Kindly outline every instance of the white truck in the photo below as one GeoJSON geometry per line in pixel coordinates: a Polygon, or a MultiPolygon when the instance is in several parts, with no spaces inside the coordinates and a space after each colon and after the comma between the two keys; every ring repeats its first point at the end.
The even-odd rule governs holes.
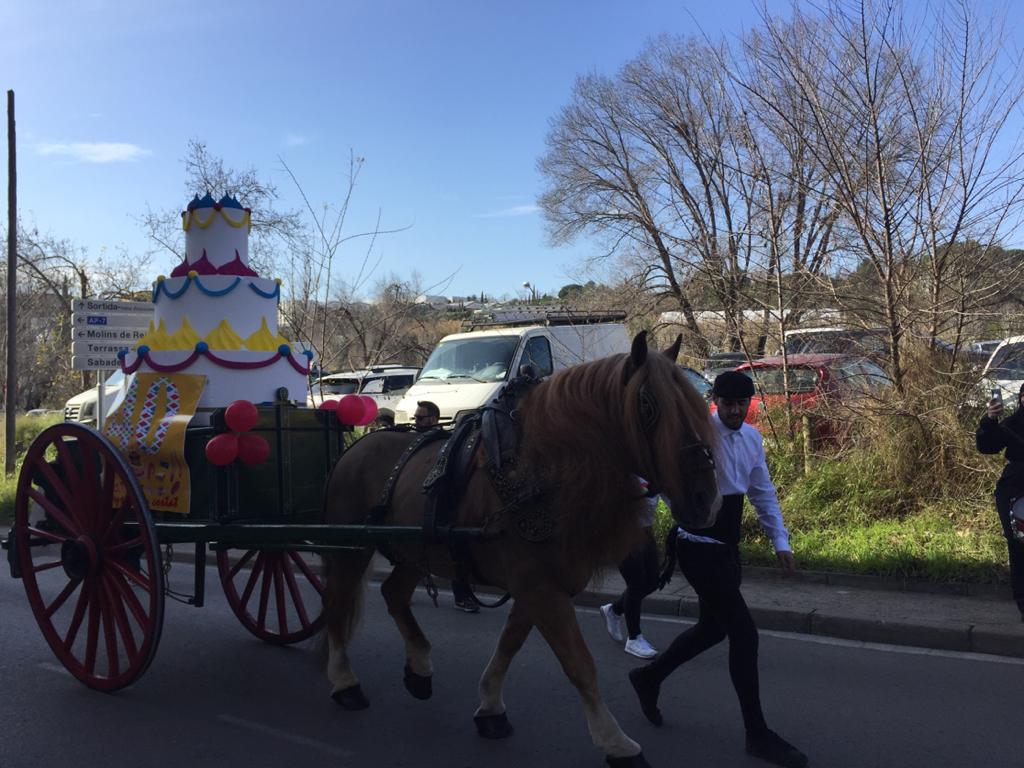
{"type": "Polygon", "coordinates": [[[451,424],[480,408],[499,394],[508,380],[518,374],[523,365],[530,365],[537,376],[542,377],[577,364],[629,351],[631,340],[623,323],[624,313],[582,314],[564,311],[535,312],[499,315],[467,332],[448,335],[442,338],[424,365],[417,380],[395,407],[395,424],[410,424],[418,401],[431,401],[439,407],[441,425],[451,424]]]}

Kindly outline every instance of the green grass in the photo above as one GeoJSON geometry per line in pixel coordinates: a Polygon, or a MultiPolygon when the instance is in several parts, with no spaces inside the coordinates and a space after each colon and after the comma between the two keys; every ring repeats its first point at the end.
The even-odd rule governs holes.
{"type": "MultiPolygon", "coordinates": [[[[16,486],[18,473],[24,453],[38,435],[43,429],[61,421],[63,416],[59,413],[48,416],[16,417],[15,424],[15,443],[16,457],[14,474],[9,477],[0,475],[0,528],[5,528],[13,522],[16,486]]],[[[5,424],[0,421],[0,466],[6,465],[6,451],[5,424]]],[[[5,535],[5,530],[0,535],[5,535]]]]}

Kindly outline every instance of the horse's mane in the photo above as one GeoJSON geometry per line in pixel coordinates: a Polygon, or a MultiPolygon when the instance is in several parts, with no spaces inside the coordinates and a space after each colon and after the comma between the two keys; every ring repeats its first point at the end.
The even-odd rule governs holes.
{"type": "Polygon", "coordinates": [[[639,541],[638,515],[642,501],[634,476],[645,472],[636,457],[650,454],[665,457],[677,456],[682,445],[696,437],[712,445],[716,437],[705,402],[672,360],[652,350],[637,370],[629,354],[620,354],[565,369],[535,387],[521,402],[524,468],[539,481],[558,523],[558,535],[570,562],[592,570],[619,562],[639,541]],[[657,429],[644,428],[638,400],[643,386],[658,405],[660,415],[657,429]]]}

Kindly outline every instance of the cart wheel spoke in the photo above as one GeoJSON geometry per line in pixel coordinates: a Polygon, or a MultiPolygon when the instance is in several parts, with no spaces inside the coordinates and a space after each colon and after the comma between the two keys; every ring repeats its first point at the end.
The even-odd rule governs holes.
{"type": "Polygon", "coordinates": [[[295,563],[305,576],[308,581],[316,590],[319,595],[323,596],[325,589],[321,580],[310,568],[303,558],[297,552],[288,552],[289,558],[295,563]]]}
{"type": "Polygon", "coordinates": [[[46,608],[45,615],[49,618],[53,616],[63,605],[66,601],[82,583],[81,580],[72,579],[65,587],[57,597],[46,608]]]}
{"type": "MultiPolygon", "coordinates": [[[[292,602],[297,612],[300,623],[303,628],[308,628],[310,624],[301,594],[290,564],[291,558],[282,561],[282,568],[288,587],[292,602]]],[[[294,553],[287,554],[294,556],[294,553]]]]}
{"type": "Polygon", "coordinates": [[[61,663],[78,679],[90,687],[109,691],[125,687],[135,681],[151,663],[162,631],[164,590],[159,545],[144,497],[126,461],[102,434],[82,424],[67,421],[44,430],[30,446],[19,477],[15,505],[15,548],[29,602],[42,633],[61,663]],[[59,558],[34,559],[34,549],[43,544],[59,544],[59,558]],[[37,505],[45,513],[47,525],[28,522],[37,505]],[[47,461],[49,451],[56,453],[56,460],[47,461]]]}
{"type": "Polygon", "coordinates": [[[279,633],[283,635],[287,634],[288,630],[285,598],[284,591],[284,581],[282,573],[283,565],[283,559],[277,558],[273,569],[275,600],[276,601],[279,633]]]}
{"type": "Polygon", "coordinates": [[[277,644],[295,643],[312,636],[324,625],[320,609],[323,588],[322,581],[311,569],[300,553],[291,550],[275,551],[221,549],[217,554],[219,575],[229,604],[242,625],[260,639],[277,644]],[[317,610],[316,618],[312,620],[305,602],[310,600],[316,601],[317,610]],[[252,601],[258,584],[260,597],[252,601]],[[302,581],[296,575],[300,572],[304,575],[302,581]],[[248,565],[251,569],[247,574],[244,569],[248,565]]]}
{"type": "Polygon", "coordinates": [[[67,516],[64,511],[51,501],[41,492],[34,489],[28,489],[27,494],[28,498],[40,505],[47,514],[51,517],[72,537],[76,537],[81,534],[81,530],[78,525],[67,516]]]}
{"type": "Polygon", "coordinates": [[[244,611],[247,606],[253,590],[264,568],[265,557],[264,553],[260,552],[257,557],[253,568],[240,601],[240,605],[244,611]]]}

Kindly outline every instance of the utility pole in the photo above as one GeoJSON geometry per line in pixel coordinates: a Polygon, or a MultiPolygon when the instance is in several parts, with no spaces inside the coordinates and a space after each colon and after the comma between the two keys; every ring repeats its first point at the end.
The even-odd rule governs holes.
{"type": "Polygon", "coordinates": [[[4,400],[5,414],[5,476],[13,475],[15,467],[15,405],[17,396],[16,325],[16,273],[17,239],[16,152],[15,127],[15,111],[14,90],[7,90],[8,131],[8,247],[7,282],[7,354],[6,387],[4,400]]]}

